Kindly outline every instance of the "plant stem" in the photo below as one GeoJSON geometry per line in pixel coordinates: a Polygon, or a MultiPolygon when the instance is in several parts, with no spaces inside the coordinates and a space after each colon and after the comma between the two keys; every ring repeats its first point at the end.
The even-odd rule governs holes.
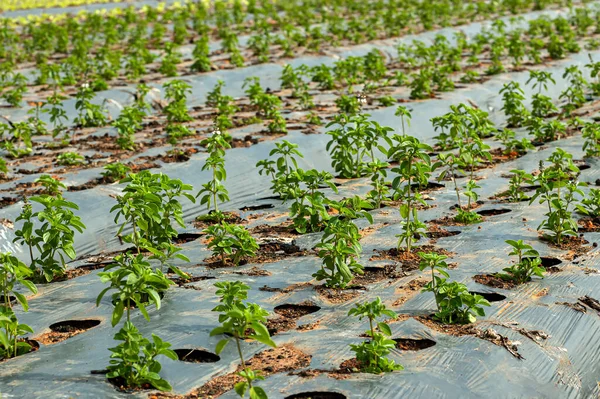
{"type": "MultiPolygon", "coordinates": [[[[240,344],[239,339],[237,332],[234,332],[234,337],[236,341],[236,344],[241,363],[243,370],[246,370],[246,365],[244,360],[243,355],[240,344]]],[[[247,379],[250,390],[252,387],[252,381],[248,378],[247,379]]]]}

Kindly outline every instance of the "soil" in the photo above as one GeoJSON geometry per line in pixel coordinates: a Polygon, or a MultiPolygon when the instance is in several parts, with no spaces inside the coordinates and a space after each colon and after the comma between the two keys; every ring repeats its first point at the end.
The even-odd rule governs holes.
{"type": "Polygon", "coordinates": [[[292,227],[292,221],[288,220],[278,225],[274,225],[262,224],[249,229],[250,233],[255,236],[264,237],[276,237],[274,236],[285,238],[297,238],[300,234],[295,231],[292,227]]]}
{"type": "MultiPolygon", "coordinates": [[[[251,263],[263,264],[276,262],[289,257],[305,256],[307,252],[300,249],[297,245],[280,242],[270,242],[268,243],[259,244],[259,248],[254,257],[241,260],[240,265],[251,263]]],[[[214,268],[235,267],[235,265],[227,258],[224,264],[219,256],[212,256],[204,260],[208,268],[214,268]]]]}
{"type": "MultiPolygon", "coordinates": [[[[239,214],[235,212],[222,212],[225,217],[224,222],[231,224],[245,224],[248,222],[241,218],[239,214]]],[[[200,230],[204,230],[204,229],[213,225],[217,223],[216,221],[208,220],[202,220],[196,219],[193,223],[194,227],[200,230]]],[[[208,216],[209,215],[213,212],[209,212],[208,216]]]]}
{"type": "Polygon", "coordinates": [[[296,325],[297,320],[306,315],[319,311],[320,307],[315,305],[312,301],[305,301],[298,304],[286,304],[275,307],[274,312],[279,316],[267,320],[267,328],[272,335],[290,330],[296,328],[297,324],[296,325]]]}
{"type": "Polygon", "coordinates": [[[540,239],[545,242],[551,247],[557,248],[563,250],[568,251],[570,254],[565,256],[567,259],[575,257],[588,252],[593,248],[589,246],[584,246],[590,242],[586,240],[581,236],[563,236],[560,245],[550,240],[540,233],[540,239]]]}
{"type": "Polygon", "coordinates": [[[374,250],[375,254],[369,259],[370,261],[381,260],[392,260],[402,263],[402,271],[410,271],[418,269],[421,259],[418,253],[421,252],[433,252],[451,257],[453,253],[443,249],[430,245],[424,245],[420,246],[412,247],[410,253],[403,250],[398,251],[397,247],[386,250],[374,250]]]}
{"type": "Polygon", "coordinates": [[[495,288],[507,289],[511,289],[519,285],[510,280],[505,280],[499,277],[494,274],[486,274],[484,275],[477,275],[473,277],[473,280],[478,283],[484,285],[495,288]]]}
{"type": "Polygon", "coordinates": [[[596,232],[600,231],[600,220],[594,218],[588,217],[584,217],[578,220],[579,229],[579,232],[596,232]]]}
{"type": "MultiPolygon", "coordinates": [[[[256,371],[261,371],[263,376],[266,377],[273,374],[292,371],[302,368],[309,367],[311,356],[288,344],[279,347],[263,351],[246,361],[246,365],[256,371]]],[[[237,373],[243,369],[239,365],[235,372],[216,377],[199,388],[186,395],[180,396],[161,393],[156,396],[161,398],[170,397],[168,398],[211,399],[217,398],[224,393],[233,389],[234,385],[243,380],[237,373]]]]}
{"type": "Polygon", "coordinates": [[[423,287],[427,284],[428,280],[422,277],[417,278],[412,280],[404,286],[397,288],[394,294],[395,296],[400,295],[400,298],[393,302],[393,306],[400,306],[420,292],[423,287]]]}
{"type": "Polygon", "coordinates": [[[315,287],[315,289],[321,298],[326,301],[334,304],[338,304],[347,302],[360,295],[360,290],[365,288],[354,286],[350,286],[344,289],[327,288],[325,285],[320,285],[315,287]]]}

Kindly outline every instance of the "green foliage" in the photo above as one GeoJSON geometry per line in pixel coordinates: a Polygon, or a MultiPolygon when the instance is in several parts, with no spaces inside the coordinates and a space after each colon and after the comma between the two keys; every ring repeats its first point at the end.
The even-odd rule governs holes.
{"type": "Polygon", "coordinates": [[[159,271],[154,271],[142,254],[134,255],[127,253],[116,256],[113,263],[107,265],[99,275],[103,283],[110,283],[109,287],[103,289],[97,298],[95,305],[99,306],[101,300],[108,291],[117,290],[112,295],[112,302],[114,306],[111,322],[113,327],[117,325],[126,311],[126,321],[130,322],[130,310],[135,305],[146,319],[150,320],[146,307],[150,303],[154,304],[158,310],[161,306],[161,299],[160,294],[167,290],[170,285],[175,284],[159,271]]]}
{"type": "Polygon", "coordinates": [[[131,173],[120,182],[128,184],[123,190],[123,195],[117,196],[117,204],[111,209],[111,213],[117,211],[114,219],[117,224],[122,216],[123,220],[117,233],[119,237],[126,227],[131,228],[132,232],[122,237],[124,241],[135,245],[138,253],[147,248],[160,248],[163,243],[171,243],[178,233],[172,225],[174,221],[179,227],[185,227],[182,206],[178,199],[184,197],[195,203],[195,198],[187,192],[192,190],[192,186],[184,183],[177,179],[172,179],[162,173],[154,174],[146,170],[138,173],[131,173]]]}
{"type": "Polygon", "coordinates": [[[291,185],[289,181],[288,177],[293,171],[298,169],[298,166],[296,157],[303,158],[303,156],[298,149],[298,145],[285,140],[275,143],[275,148],[270,151],[269,158],[277,156],[276,160],[270,159],[260,160],[256,165],[259,170],[259,174],[271,177],[272,186],[271,187],[272,192],[284,200],[295,197],[297,193],[296,189],[297,185],[291,185]]]}
{"type": "Polygon", "coordinates": [[[82,164],[85,159],[83,156],[77,153],[73,152],[64,152],[66,153],[62,153],[57,156],[57,163],[60,165],[67,166],[71,166],[78,165],[82,164]]]}
{"type": "Polygon", "coordinates": [[[160,362],[156,360],[156,357],[162,355],[174,360],[178,359],[177,354],[170,349],[171,344],[163,341],[157,336],[152,333],[152,342],[143,336],[139,331],[131,322],[127,321],[119,331],[115,334],[114,339],[118,341],[124,341],[117,346],[109,349],[112,353],[110,357],[110,364],[107,368],[107,378],[122,378],[126,387],[131,388],[141,388],[146,384],[150,384],[155,388],[162,391],[170,391],[172,388],[168,382],[160,377],[161,366],[160,362]]]}
{"type": "Polygon", "coordinates": [[[209,155],[204,164],[202,170],[212,170],[212,179],[208,182],[202,185],[202,188],[195,197],[200,197],[200,205],[206,205],[208,210],[213,204],[214,208],[214,216],[215,220],[220,221],[224,218],[218,207],[218,203],[229,201],[228,191],[222,183],[226,180],[225,159],[225,150],[231,148],[225,137],[217,128],[210,136],[202,141],[200,144],[206,148],[209,155]]]}
{"type": "Polygon", "coordinates": [[[33,331],[29,326],[19,323],[13,309],[11,301],[13,295],[21,305],[24,311],[28,311],[28,302],[25,296],[16,289],[17,284],[21,285],[33,294],[37,294],[37,288],[28,278],[32,277],[32,272],[29,268],[10,253],[0,253],[0,359],[6,359],[26,353],[31,350],[31,346],[25,341],[18,338],[28,333],[33,333],[33,331]]]}
{"type": "Polygon", "coordinates": [[[507,117],[508,126],[515,127],[519,127],[525,122],[528,117],[529,113],[524,105],[525,95],[518,82],[512,81],[512,82],[505,84],[499,93],[502,94],[503,100],[503,105],[502,109],[507,117]]]}
{"type": "Polygon", "coordinates": [[[540,186],[532,197],[529,203],[532,203],[539,198],[539,203],[545,203],[549,211],[545,214],[546,218],[537,229],[550,232],[544,236],[560,246],[564,236],[576,236],[578,228],[577,222],[572,218],[572,210],[577,204],[577,195],[583,197],[584,195],[580,187],[586,184],[573,180],[573,175],[577,175],[580,171],[572,161],[572,155],[558,147],[548,159],[550,164],[549,168],[544,168],[544,162],[540,161],[540,172],[534,181],[540,186]]]}
{"type": "Polygon", "coordinates": [[[382,141],[389,146],[392,144],[388,134],[393,128],[380,126],[377,122],[369,121],[369,114],[363,114],[349,117],[344,114],[334,116],[334,120],[325,126],[329,128],[336,125],[340,127],[327,131],[331,138],[326,147],[330,153],[332,160],[332,166],[339,175],[344,178],[350,178],[363,176],[367,174],[369,170],[368,163],[376,160],[375,151],[378,150],[387,155],[387,148],[380,142],[382,141]]]}
{"type": "Polygon", "coordinates": [[[33,278],[37,281],[43,276],[48,283],[55,277],[62,276],[66,268],[66,258],[74,259],[76,255],[73,245],[75,231],[82,233],[85,227],[80,218],[73,213],[71,209],[78,210],[78,206],[71,202],[65,201],[59,193],[55,196],[46,194],[30,197],[25,204],[21,213],[17,218],[15,222],[24,221],[21,229],[15,232],[15,242],[27,245],[31,262],[30,267],[34,274],[33,278]],[[34,212],[31,202],[37,203],[43,206],[42,210],[34,212]],[[39,254],[34,258],[34,248],[39,254]]]}
{"type": "Polygon", "coordinates": [[[529,174],[522,170],[515,169],[510,171],[512,175],[509,182],[509,188],[507,192],[507,198],[509,202],[519,202],[523,200],[530,199],[522,190],[522,186],[525,184],[533,184],[533,176],[529,174]]]}
{"type": "Polygon", "coordinates": [[[131,172],[131,168],[123,163],[117,162],[116,163],[108,164],[104,166],[104,170],[101,174],[106,181],[113,182],[118,181],[125,178],[127,174],[131,172]]]}
{"type": "Polygon", "coordinates": [[[585,153],[585,157],[595,157],[600,156],[600,127],[596,123],[590,122],[586,122],[581,130],[584,141],[583,148],[582,148],[585,153]]]}
{"type": "MultiPolygon", "coordinates": [[[[253,340],[272,347],[276,347],[265,325],[268,313],[257,304],[244,301],[247,297],[248,286],[238,281],[234,282],[219,282],[214,284],[218,289],[216,293],[220,298],[219,304],[212,310],[219,313],[219,320],[220,326],[215,328],[211,331],[210,336],[226,334],[232,337],[236,344],[242,370],[239,374],[244,380],[236,384],[234,389],[240,397],[244,397],[248,391],[251,399],[267,399],[266,394],[262,388],[253,385],[253,381],[264,379],[259,373],[246,366],[241,346],[241,341],[253,340]]],[[[232,338],[224,338],[216,345],[216,353],[220,354],[232,338]]]]}
{"type": "Polygon", "coordinates": [[[406,251],[410,252],[416,235],[425,232],[426,226],[423,222],[419,221],[417,208],[418,204],[426,205],[426,203],[416,188],[426,186],[434,168],[428,153],[433,150],[429,145],[422,143],[415,137],[404,135],[396,135],[391,138],[395,143],[388,152],[388,157],[393,159],[399,164],[391,170],[399,175],[392,182],[392,187],[396,193],[394,197],[403,201],[400,207],[400,215],[403,220],[401,224],[403,232],[397,235],[398,239],[398,249],[406,243],[406,251]]]}
{"type": "Polygon", "coordinates": [[[79,88],[76,94],[75,108],[79,115],[75,118],[74,123],[82,127],[98,127],[103,126],[108,122],[105,113],[105,109],[101,106],[91,102],[95,95],[93,90],[88,83],[84,83],[79,88]]]}
{"type": "Polygon", "coordinates": [[[521,284],[531,280],[531,277],[535,275],[543,278],[545,270],[543,266],[541,266],[541,260],[538,252],[530,245],[526,244],[521,240],[506,240],[506,243],[512,247],[512,251],[508,254],[517,256],[518,260],[514,265],[503,269],[506,273],[501,273],[497,275],[503,279],[515,282],[517,284],[521,284]]]}
{"type": "Polygon", "coordinates": [[[434,319],[447,324],[466,324],[476,322],[476,316],[485,316],[483,306],[490,306],[489,302],[479,295],[470,293],[465,285],[457,282],[446,282],[449,275],[446,270],[448,266],[445,260],[447,256],[434,253],[426,253],[420,252],[421,261],[419,267],[421,271],[428,269],[431,271],[431,281],[424,286],[423,292],[433,292],[438,312],[434,315],[434,319]]]}
{"type": "Polygon", "coordinates": [[[174,79],[164,84],[165,90],[165,97],[169,102],[163,111],[167,118],[168,123],[180,123],[190,121],[193,119],[188,112],[186,104],[188,94],[191,93],[191,86],[187,83],[181,80],[174,79]]]}
{"type": "Polygon", "coordinates": [[[227,259],[235,265],[239,265],[242,260],[255,256],[256,252],[259,247],[255,240],[245,227],[238,225],[221,222],[220,224],[216,224],[205,229],[204,232],[209,240],[208,247],[213,252],[213,256],[220,258],[224,266],[227,259]]]}
{"type": "Polygon", "coordinates": [[[369,321],[369,329],[365,333],[371,339],[360,344],[351,344],[352,351],[356,353],[356,358],[361,366],[361,371],[376,374],[398,370],[402,370],[403,367],[386,357],[395,346],[395,341],[389,338],[391,335],[391,330],[388,324],[384,322],[376,322],[377,319],[383,316],[394,317],[397,315],[386,307],[378,296],[373,302],[357,303],[348,313],[349,316],[356,316],[361,320],[366,317],[369,321]]]}
{"type": "Polygon", "coordinates": [[[326,208],[326,197],[324,193],[318,190],[325,185],[337,193],[337,187],[332,182],[333,176],[328,172],[322,171],[318,171],[314,169],[306,171],[298,168],[285,177],[284,184],[294,191],[288,196],[294,200],[290,208],[290,216],[293,220],[294,229],[301,234],[320,231],[330,217],[326,208]]]}

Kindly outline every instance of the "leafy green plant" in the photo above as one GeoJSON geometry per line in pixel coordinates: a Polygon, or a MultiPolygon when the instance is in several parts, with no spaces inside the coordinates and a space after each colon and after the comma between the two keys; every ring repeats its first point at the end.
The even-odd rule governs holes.
{"type": "Polygon", "coordinates": [[[397,315],[386,307],[378,296],[373,302],[357,303],[348,313],[349,316],[356,316],[361,320],[366,317],[369,322],[369,329],[365,334],[371,339],[360,344],[351,344],[352,351],[356,353],[356,357],[361,367],[361,371],[378,374],[384,372],[389,372],[404,369],[401,365],[396,363],[386,357],[395,346],[395,341],[389,338],[392,334],[389,325],[384,322],[375,323],[377,319],[383,316],[394,317],[397,315]]]}
{"type": "Polygon", "coordinates": [[[397,143],[390,148],[388,156],[398,162],[398,166],[391,170],[399,175],[392,182],[392,187],[396,192],[395,198],[400,198],[403,202],[400,206],[400,215],[403,220],[401,224],[403,232],[398,235],[398,250],[404,242],[406,245],[406,251],[410,252],[416,235],[425,231],[426,225],[418,219],[418,213],[417,208],[419,204],[427,205],[419,192],[413,186],[421,187],[426,186],[434,168],[428,153],[433,150],[429,145],[422,143],[415,137],[404,135],[395,135],[392,139],[397,143]]]}
{"type": "Polygon", "coordinates": [[[223,222],[207,227],[204,231],[209,241],[208,248],[213,251],[213,256],[221,259],[221,264],[225,266],[227,259],[235,266],[239,265],[242,260],[255,256],[256,252],[259,247],[255,240],[244,226],[223,222]]]}
{"type": "Polygon", "coordinates": [[[576,195],[584,196],[580,187],[586,185],[571,178],[573,174],[579,174],[579,169],[572,163],[572,155],[558,147],[548,159],[550,166],[544,169],[544,162],[540,161],[540,172],[534,181],[540,186],[531,198],[530,204],[539,199],[539,203],[545,203],[549,211],[545,214],[546,218],[537,229],[551,232],[544,237],[558,245],[562,243],[564,236],[576,236],[578,228],[577,222],[572,218],[572,210],[577,204],[576,195]]]}
{"type": "Polygon", "coordinates": [[[154,174],[146,170],[138,173],[131,173],[120,182],[128,184],[123,190],[123,195],[117,196],[117,204],[112,207],[111,213],[117,211],[114,220],[118,224],[120,219],[124,219],[117,232],[117,236],[121,237],[126,242],[134,244],[138,253],[150,248],[159,249],[163,248],[162,244],[170,244],[178,234],[173,226],[173,222],[183,228],[185,224],[183,218],[183,210],[179,198],[184,197],[195,203],[195,198],[187,192],[192,190],[192,186],[184,183],[178,179],[173,179],[162,173],[154,174]],[[126,227],[131,229],[131,233],[123,236],[121,234],[126,227]]]}
{"type": "Polygon", "coordinates": [[[325,127],[330,127],[336,125],[340,127],[327,131],[331,138],[326,147],[332,158],[332,165],[334,169],[342,178],[350,178],[362,176],[369,172],[368,163],[376,160],[375,151],[378,150],[386,155],[388,149],[379,141],[382,141],[388,145],[391,145],[391,141],[387,134],[394,129],[388,127],[384,127],[373,121],[368,121],[369,115],[365,114],[349,117],[344,114],[334,116],[333,120],[325,127]]]}
{"type": "Polygon", "coordinates": [[[512,82],[504,84],[503,88],[499,91],[503,98],[503,105],[502,110],[507,117],[508,126],[513,127],[521,126],[527,118],[529,113],[524,105],[525,95],[518,82],[512,81],[512,82]]]}
{"type": "Polygon", "coordinates": [[[105,110],[101,105],[93,104],[91,101],[95,95],[93,90],[88,83],[84,83],[79,88],[76,94],[75,108],[79,115],[75,118],[74,123],[82,127],[97,127],[105,125],[107,121],[105,110]]]}
{"type": "Polygon", "coordinates": [[[188,112],[186,104],[188,94],[191,93],[191,86],[187,83],[181,80],[174,79],[164,84],[165,90],[165,97],[169,102],[163,111],[166,116],[169,123],[180,123],[193,120],[192,119],[188,112]]]}
{"type": "MultiPolygon", "coordinates": [[[[315,247],[318,255],[322,260],[321,268],[312,276],[318,281],[325,280],[325,286],[336,288],[345,288],[352,280],[355,274],[363,274],[363,267],[357,260],[362,252],[362,247],[359,242],[360,236],[358,227],[351,221],[361,216],[365,217],[371,224],[373,221],[372,217],[368,212],[357,209],[344,202],[336,204],[330,202],[331,207],[338,211],[338,215],[327,221],[321,241],[315,247]]],[[[356,208],[370,205],[359,199],[356,208]]]]}
{"type": "Polygon", "coordinates": [[[596,220],[600,220],[600,189],[596,189],[592,188],[589,191],[587,196],[580,201],[582,202],[576,205],[577,211],[592,218],[596,220]]]}
{"type": "Polygon", "coordinates": [[[123,342],[115,347],[108,349],[112,352],[111,356],[110,364],[107,368],[107,378],[123,379],[124,385],[129,388],[138,388],[149,384],[155,388],[162,391],[171,391],[172,387],[167,381],[160,377],[159,373],[162,369],[160,362],[156,360],[156,357],[162,355],[174,360],[178,359],[177,354],[170,349],[171,344],[162,340],[156,335],[152,333],[152,341],[145,338],[131,322],[127,321],[119,331],[115,334],[114,339],[123,342]]]}
{"type": "Polygon", "coordinates": [[[421,261],[419,267],[421,271],[429,269],[431,273],[431,281],[424,286],[423,292],[433,292],[437,308],[437,312],[433,318],[445,324],[466,324],[476,322],[476,316],[485,316],[483,306],[490,306],[489,302],[480,295],[470,293],[465,285],[457,282],[447,282],[449,275],[446,270],[448,266],[445,260],[447,256],[435,253],[426,253],[420,252],[421,261]]]}
{"type": "Polygon", "coordinates": [[[32,270],[10,253],[0,253],[0,336],[0,359],[6,359],[18,356],[22,354],[27,353],[31,350],[31,345],[25,340],[18,338],[28,333],[33,333],[33,330],[25,324],[19,323],[16,315],[13,310],[13,305],[11,301],[13,295],[21,305],[24,311],[28,311],[28,302],[25,296],[16,290],[16,285],[20,284],[33,294],[37,294],[37,288],[32,282],[28,280],[33,274],[32,270]]]}
{"type": "Polygon", "coordinates": [[[531,277],[535,275],[543,278],[545,270],[543,266],[541,266],[541,259],[538,252],[530,245],[525,243],[521,240],[506,240],[505,242],[511,246],[512,250],[509,255],[517,256],[518,260],[514,265],[503,269],[506,273],[499,273],[498,276],[503,279],[515,282],[517,284],[521,284],[531,280],[531,277]]]}
{"type": "Polygon", "coordinates": [[[21,229],[16,231],[14,242],[27,245],[31,262],[30,267],[33,272],[33,279],[38,282],[42,276],[49,282],[55,277],[63,275],[66,267],[65,256],[71,259],[75,259],[76,255],[73,245],[75,231],[82,233],[85,228],[79,217],[74,215],[72,209],[79,210],[78,206],[74,203],[64,200],[60,194],[54,195],[43,194],[31,197],[25,203],[22,211],[15,221],[24,221],[21,229]],[[42,210],[34,212],[31,202],[37,203],[43,206],[42,210]],[[37,250],[38,255],[34,257],[34,249],[37,250]]]}
{"type": "Polygon", "coordinates": [[[585,153],[585,157],[595,157],[600,156],[600,127],[595,123],[588,122],[584,124],[581,130],[584,141],[583,148],[582,148],[585,153]]]}
{"type": "Polygon", "coordinates": [[[106,293],[111,290],[117,290],[112,295],[112,302],[114,306],[111,322],[113,327],[117,325],[125,312],[127,322],[130,323],[130,312],[134,305],[138,308],[146,320],[150,320],[146,307],[150,303],[154,304],[158,310],[161,306],[161,298],[160,293],[164,293],[173,282],[164,276],[159,270],[154,271],[142,254],[134,255],[127,253],[115,256],[113,263],[106,266],[103,271],[98,274],[103,283],[111,283],[108,287],[104,288],[97,297],[96,303],[97,307],[106,293]]]}
{"type": "Polygon", "coordinates": [[[556,84],[556,82],[550,72],[542,71],[530,71],[530,76],[526,83],[527,84],[533,82],[532,86],[533,90],[538,89],[537,93],[533,94],[531,103],[532,107],[531,115],[535,117],[543,118],[548,116],[552,113],[557,111],[556,107],[552,102],[551,98],[541,93],[542,89],[547,90],[549,83],[556,84]]]}
{"type": "Polygon", "coordinates": [[[118,181],[125,178],[127,174],[131,172],[131,168],[123,163],[118,162],[110,164],[104,166],[104,170],[101,174],[106,181],[113,182],[118,181]]]}
{"type": "Polygon", "coordinates": [[[303,158],[303,156],[298,149],[298,145],[285,140],[275,143],[275,148],[270,151],[269,157],[277,156],[276,160],[270,159],[260,160],[256,165],[259,170],[259,174],[271,177],[272,184],[271,189],[274,194],[285,200],[292,198],[297,194],[295,187],[290,185],[288,177],[294,170],[298,169],[298,166],[296,157],[303,158]]]}
{"type": "Polygon", "coordinates": [[[202,188],[195,197],[200,197],[200,205],[206,205],[208,210],[213,204],[214,210],[211,216],[211,219],[218,222],[223,220],[224,216],[218,209],[218,203],[229,201],[229,197],[228,192],[222,182],[226,180],[225,159],[225,150],[231,148],[230,144],[226,141],[225,137],[220,130],[215,129],[212,134],[201,142],[201,145],[205,147],[209,155],[204,164],[201,170],[212,170],[212,180],[202,185],[202,188]]]}
{"type": "Polygon", "coordinates": [[[507,191],[507,198],[509,202],[519,202],[530,198],[522,191],[522,186],[525,184],[531,184],[533,181],[533,176],[527,173],[523,170],[514,169],[510,171],[511,175],[509,183],[509,188],[507,191]]]}
{"type": "Polygon", "coordinates": [[[68,166],[81,165],[85,159],[83,156],[77,153],[73,152],[64,152],[66,153],[62,153],[57,156],[57,162],[59,165],[68,166]]]}
{"type": "Polygon", "coordinates": [[[321,230],[330,217],[326,208],[326,195],[318,189],[324,186],[328,187],[337,193],[337,189],[332,181],[333,177],[329,172],[312,169],[307,171],[297,168],[285,178],[284,184],[294,188],[294,192],[288,196],[294,200],[290,208],[290,216],[293,220],[294,229],[299,233],[316,232],[321,230]]]}
{"type": "MultiPolygon", "coordinates": [[[[231,336],[236,344],[242,370],[238,373],[244,380],[236,384],[234,388],[237,394],[243,398],[247,391],[252,399],[262,399],[268,397],[262,388],[254,385],[253,381],[265,379],[259,373],[246,366],[240,341],[254,340],[272,347],[276,347],[265,325],[268,313],[257,304],[244,301],[247,297],[248,286],[238,281],[233,282],[220,282],[214,284],[217,288],[216,294],[220,299],[219,304],[212,311],[220,312],[219,319],[220,325],[211,331],[210,336],[225,334],[231,336]]],[[[231,339],[225,337],[216,345],[216,353],[220,354],[231,339]]]]}

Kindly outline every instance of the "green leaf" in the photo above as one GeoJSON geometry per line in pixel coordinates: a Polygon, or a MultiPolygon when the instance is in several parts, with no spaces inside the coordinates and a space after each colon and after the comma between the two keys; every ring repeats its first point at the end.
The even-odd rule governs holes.
{"type": "Polygon", "coordinates": [[[221,353],[224,349],[227,344],[228,344],[229,340],[230,339],[221,339],[216,346],[215,351],[217,355],[221,353]]]}
{"type": "Polygon", "coordinates": [[[255,386],[250,389],[250,398],[253,399],[268,399],[268,397],[265,391],[260,387],[255,386]]]}

